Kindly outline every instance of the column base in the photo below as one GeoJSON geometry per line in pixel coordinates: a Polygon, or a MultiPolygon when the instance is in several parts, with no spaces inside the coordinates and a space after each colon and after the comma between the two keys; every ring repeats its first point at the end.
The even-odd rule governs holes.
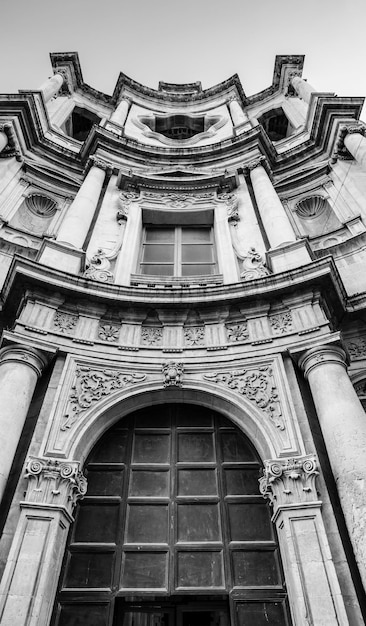
{"type": "Polygon", "coordinates": [[[267,265],[273,273],[278,273],[306,265],[310,263],[313,259],[313,255],[309,244],[306,239],[301,239],[294,242],[285,243],[278,247],[270,249],[266,254],[266,259],[267,265]]]}
{"type": "Polygon", "coordinates": [[[72,274],[79,274],[85,270],[85,251],[67,246],[67,244],[62,243],[52,240],[45,240],[42,244],[37,257],[37,262],[72,274]]]}

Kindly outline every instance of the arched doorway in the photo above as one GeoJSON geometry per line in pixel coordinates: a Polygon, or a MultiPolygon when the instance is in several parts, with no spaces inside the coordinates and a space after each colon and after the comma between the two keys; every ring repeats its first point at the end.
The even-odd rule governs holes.
{"type": "Polygon", "coordinates": [[[232,422],[208,408],[186,404],[165,404],[142,409],[121,420],[101,438],[89,455],[84,470],[88,480],[88,494],[77,507],[75,523],[70,534],[52,624],[56,626],[217,626],[241,625],[250,626],[286,625],[290,623],[278,547],[268,505],[259,494],[258,485],[261,463],[253,446],[232,422]]]}

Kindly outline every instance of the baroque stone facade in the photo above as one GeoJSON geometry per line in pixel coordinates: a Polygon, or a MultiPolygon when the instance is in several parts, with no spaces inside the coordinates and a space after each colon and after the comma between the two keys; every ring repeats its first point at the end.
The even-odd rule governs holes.
{"type": "Polygon", "coordinates": [[[364,99],[334,96],[315,89],[303,77],[303,55],[276,56],[272,85],[258,94],[246,96],[237,75],[204,91],[200,82],[182,85],[161,82],[155,91],[121,74],[110,97],[84,83],[77,53],[55,53],[51,55],[53,74],[38,90],[0,97],[0,286],[1,290],[0,409],[0,622],[2,626],[118,626],[184,626],[194,624],[224,626],[362,626],[366,620],[366,467],[366,331],[363,313],[366,307],[366,126],[358,120],[364,99]]]}

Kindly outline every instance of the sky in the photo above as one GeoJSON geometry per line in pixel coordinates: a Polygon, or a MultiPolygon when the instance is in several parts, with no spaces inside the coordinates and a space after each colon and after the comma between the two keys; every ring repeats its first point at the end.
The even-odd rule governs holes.
{"type": "Polygon", "coordinates": [[[237,73],[248,96],[271,85],[276,54],[306,54],[303,76],[318,91],[332,92],[344,96],[366,96],[366,72],[364,66],[366,55],[366,0],[269,0],[128,0],[12,0],[3,0],[0,45],[0,93],[14,93],[21,89],[36,89],[51,73],[49,52],[78,51],[84,80],[89,85],[107,94],[112,93],[120,71],[150,87],[157,88],[159,80],[175,83],[201,81],[203,88],[208,88],[237,73]]]}

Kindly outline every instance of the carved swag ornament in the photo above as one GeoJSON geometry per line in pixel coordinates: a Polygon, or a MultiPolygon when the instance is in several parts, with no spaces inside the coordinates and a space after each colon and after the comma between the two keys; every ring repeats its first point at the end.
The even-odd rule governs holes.
{"type": "Polygon", "coordinates": [[[210,374],[205,374],[203,377],[211,382],[222,384],[244,396],[253,403],[273,422],[275,426],[281,430],[285,429],[284,421],[272,370],[271,366],[263,366],[256,369],[244,369],[234,370],[230,372],[217,372],[210,374]]]}
{"type": "Polygon", "coordinates": [[[76,369],[75,377],[71,393],[69,397],[67,412],[65,414],[66,420],[60,428],[64,431],[71,427],[78,418],[80,414],[88,409],[102,398],[129,385],[135,384],[141,382],[147,378],[145,374],[132,373],[110,369],[99,370],[86,366],[78,366],[76,369]]]}
{"type": "Polygon", "coordinates": [[[56,459],[49,459],[34,457],[29,457],[26,464],[25,472],[25,476],[28,480],[28,484],[25,501],[34,504],[42,504],[53,505],[59,507],[64,507],[71,514],[74,506],[78,500],[84,496],[87,490],[87,480],[79,469],[79,463],[74,461],[60,461],[56,459]]]}

